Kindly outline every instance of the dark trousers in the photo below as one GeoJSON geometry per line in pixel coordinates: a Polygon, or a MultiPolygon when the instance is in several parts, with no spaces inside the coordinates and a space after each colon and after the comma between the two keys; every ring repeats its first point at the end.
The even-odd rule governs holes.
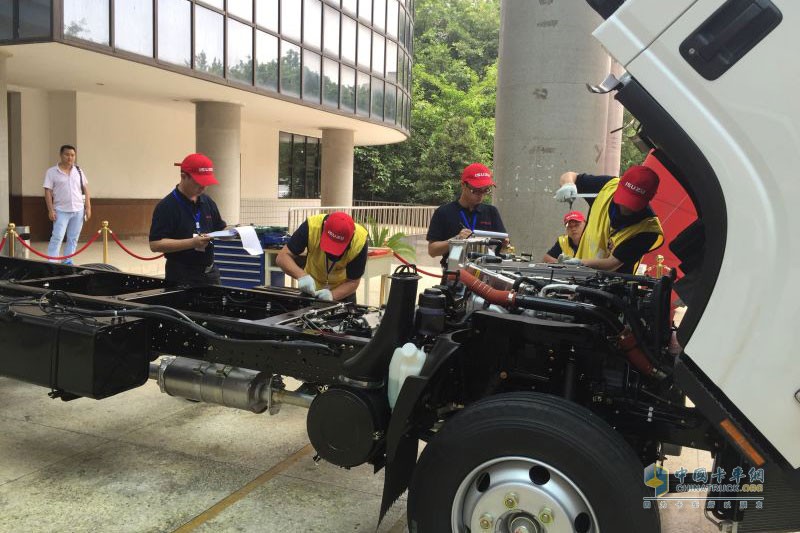
{"type": "Polygon", "coordinates": [[[209,266],[201,265],[189,265],[175,261],[167,260],[165,268],[165,281],[179,285],[197,286],[208,285],[220,285],[220,273],[217,267],[213,264],[209,266]]]}

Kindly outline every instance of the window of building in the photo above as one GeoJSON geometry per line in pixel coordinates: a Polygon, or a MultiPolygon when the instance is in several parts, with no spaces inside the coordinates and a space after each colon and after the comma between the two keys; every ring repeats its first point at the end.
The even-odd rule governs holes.
{"type": "Polygon", "coordinates": [[[384,77],[384,70],[385,38],[376,32],[373,32],[372,41],[372,72],[384,77]]]}
{"type": "Polygon", "coordinates": [[[227,54],[227,74],[229,79],[249,84],[253,84],[253,30],[251,26],[243,24],[232,19],[227,20],[228,28],[227,37],[228,41],[227,54]]]}
{"type": "Polygon", "coordinates": [[[64,22],[64,35],[67,37],[81,39],[109,46],[110,21],[109,14],[110,6],[108,0],[63,0],[64,22]]]}
{"type": "Polygon", "coordinates": [[[384,120],[393,124],[396,120],[397,91],[394,85],[388,83],[386,84],[385,103],[385,111],[384,120]]]}
{"type": "Polygon", "coordinates": [[[323,61],[322,95],[323,103],[328,106],[338,108],[339,102],[339,63],[325,57],[323,61]]]}
{"type": "Polygon", "coordinates": [[[128,0],[114,0],[115,17],[114,32],[115,47],[124,50],[149,57],[153,57],[153,2],[132,2],[128,0]]]}
{"type": "Polygon", "coordinates": [[[256,20],[257,24],[265,28],[273,31],[277,33],[279,29],[279,0],[256,0],[256,20]]]}
{"type": "Polygon", "coordinates": [[[370,66],[371,48],[371,39],[372,33],[370,29],[360,23],[358,26],[358,46],[357,44],[358,52],[358,66],[369,70],[370,66]]]}
{"type": "Polygon", "coordinates": [[[231,14],[252,23],[253,17],[253,4],[252,0],[227,0],[227,12],[231,14]]]}
{"type": "Polygon", "coordinates": [[[391,81],[396,81],[398,76],[397,70],[397,46],[395,42],[387,39],[386,44],[386,78],[391,81]]]}
{"type": "Polygon", "coordinates": [[[386,0],[374,0],[373,23],[376,28],[382,31],[384,31],[386,27],[386,0]]]}
{"type": "Polygon", "coordinates": [[[303,99],[309,101],[316,103],[320,103],[321,63],[321,59],[320,55],[309,50],[303,50],[303,99]]]}
{"type": "Polygon", "coordinates": [[[357,0],[342,0],[342,10],[348,12],[354,15],[357,13],[357,0]]]}
{"type": "Polygon", "coordinates": [[[196,70],[223,77],[223,55],[224,51],[223,30],[223,15],[209,9],[195,5],[195,21],[194,44],[195,49],[194,66],[196,70]]]}
{"type": "Polygon", "coordinates": [[[278,198],[320,198],[321,161],[320,139],[283,132],[279,133],[279,161],[278,198]]]}
{"type": "Polygon", "coordinates": [[[223,10],[224,8],[224,0],[201,0],[202,2],[219,10],[223,10]]]}
{"type": "Polygon", "coordinates": [[[52,34],[51,27],[52,0],[2,0],[0,4],[0,41],[8,41],[24,39],[50,38],[52,34]]]}
{"type": "Polygon", "coordinates": [[[359,71],[357,74],[357,101],[356,114],[364,116],[369,116],[370,108],[370,76],[367,74],[359,71]]]}
{"type": "Polygon", "coordinates": [[[351,63],[355,64],[356,60],[356,21],[343,15],[342,20],[341,35],[342,33],[341,44],[341,51],[342,59],[351,63]]]}
{"type": "Polygon", "coordinates": [[[184,67],[191,67],[191,5],[188,0],[159,0],[158,9],[158,59],[184,67]]]}
{"type": "Polygon", "coordinates": [[[372,117],[377,119],[382,120],[384,116],[384,82],[376,77],[372,77],[372,99],[371,113],[372,117]]]}
{"type": "Polygon", "coordinates": [[[342,110],[353,112],[355,111],[356,92],[356,71],[352,68],[342,65],[341,68],[341,79],[340,106],[342,110]]]}
{"type": "Polygon", "coordinates": [[[387,25],[386,27],[387,33],[390,37],[397,38],[398,34],[398,12],[399,8],[397,0],[388,0],[387,9],[387,25]]]}
{"type": "Polygon", "coordinates": [[[320,0],[304,0],[303,25],[303,42],[308,46],[317,49],[321,49],[321,35],[322,13],[322,6],[320,0]]]}
{"type": "Polygon", "coordinates": [[[341,16],[340,12],[326,5],[324,8],[324,25],[323,40],[324,52],[337,58],[338,60],[339,53],[340,20],[341,16]]]}
{"type": "Polygon", "coordinates": [[[301,38],[301,24],[302,26],[301,11],[302,3],[298,0],[281,0],[281,27],[280,29],[282,36],[295,40],[299,42],[301,38]]]}
{"type": "Polygon", "coordinates": [[[358,18],[362,20],[368,24],[371,24],[372,20],[372,4],[371,0],[360,0],[358,7],[358,18]]]}
{"type": "Polygon", "coordinates": [[[281,39],[280,89],[281,93],[289,96],[300,97],[301,68],[301,48],[281,39]]]}
{"type": "Polygon", "coordinates": [[[257,30],[256,45],[256,77],[255,81],[257,86],[266,89],[278,92],[278,41],[277,37],[259,30],[257,30]]]}

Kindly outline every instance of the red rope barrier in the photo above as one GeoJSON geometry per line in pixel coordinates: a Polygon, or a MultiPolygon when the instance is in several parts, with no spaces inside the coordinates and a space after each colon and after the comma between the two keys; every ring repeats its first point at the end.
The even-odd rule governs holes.
{"type": "Polygon", "coordinates": [[[151,257],[146,257],[140,256],[134,253],[122,244],[122,243],[110,229],[109,232],[115,242],[127,253],[133,257],[141,260],[148,261],[155,260],[163,257],[165,255],[163,254],[151,257]]]}
{"type": "MultiPolygon", "coordinates": [[[[437,278],[441,278],[443,274],[433,274],[419,268],[417,268],[417,272],[433,277],[437,278]]],[[[412,265],[411,263],[406,260],[396,253],[393,252],[394,257],[395,257],[402,263],[406,265],[412,265]]]]}
{"type": "Polygon", "coordinates": [[[0,242],[0,250],[1,252],[6,242],[7,238],[5,235],[0,242]]]}
{"type": "Polygon", "coordinates": [[[42,258],[50,260],[63,260],[71,258],[81,253],[93,243],[95,242],[100,235],[100,229],[90,240],[85,243],[85,245],[75,252],[69,255],[63,256],[56,256],[52,257],[42,253],[29,246],[18,234],[16,238],[25,248],[42,258]]]}

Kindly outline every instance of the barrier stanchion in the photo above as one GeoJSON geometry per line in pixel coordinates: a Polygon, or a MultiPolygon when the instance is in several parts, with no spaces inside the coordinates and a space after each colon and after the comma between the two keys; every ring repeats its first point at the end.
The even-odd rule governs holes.
{"type": "Polygon", "coordinates": [[[18,236],[15,230],[16,226],[14,223],[9,223],[6,234],[7,237],[11,237],[8,242],[9,246],[9,251],[8,256],[13,258],[15,255],[15,241],[18,236]]]}
{"type": "Polygon", "coordinates": [[[160,254],[156,256],[148,257],[139,256],[124,246],[112,230],[109,229],[108,231],[115,242],[127,253],[133,257],[142,260],[149,261],[158,259],[162,258],[165,254],[160,254]]]}
{"type": "MultiPolygon", "coordinates": [[[[417,267],[417,272],[433,277],[438,278],[442,278],[442,274],[436,274],[428,272],[417,267]]],[[[394,257],[398,259],[402,263],[406,265],[412,265],[412,264],[396,253],[393,252],[394,257]]]]}
{"type": "Polygon", "coordinates": [[[109,222],[107,221],[102,221],[102,227],[101,229],[103,237],[103,263],[108,265],[108,240],[109,226],[108,228],[109,222]]]}
{"type": "MultiPolygon", "coordinates": [[[[17,241],[34,254],[45,259],[52,260],[63,260],[71,258],[81,253],[98,239],[100,235],[100,230],[95,234],[91,239],[85,243],[85,245],[75,252],[71,254],[63,256],[49,256],[38,251],[29,245],[18,235],[14,232],[17,241]]],[[[13,240],[9,242],[13,245],[13,240]]],[[[13,250],[13,246],[9,249],[13,250]]]]}

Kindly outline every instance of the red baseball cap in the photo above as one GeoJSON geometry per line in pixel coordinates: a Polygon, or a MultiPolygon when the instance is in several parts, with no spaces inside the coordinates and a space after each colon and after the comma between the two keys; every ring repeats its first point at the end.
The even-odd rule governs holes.
{"type": "Polygon", "coordinates": [[[620,179],[613,200],[617,204],[623,206],[635,212],[643,210],[655,195],[659,185],[659,178],[655,171],[645,166],[631,166],[620,179]]]}
{"type": "Polygon", "coordinates": [[[181,163],[174,163],[175,166],[179,166],[181,171],[188,174],[200,185],[204,187],[219,184],[214,175],[213,161],[205,155],[198,153],[194,153],[185,157],[181,163]]]}
{"type": "Polygon", "coordinates": [[[323,224],[320,245],[321,249],[325,252],[338,257],[342,255],[349,244],[355,232],[355,224],[352,218],[347,214],[343,212],[334,212],[327,216],[323,224]]]}
{"type": "Polygon", "coordinates": [[[462,182],[466,183],[474,188],[483,188],[489,186],[494,186],[497,184],[493,181],[491,172],[485,165],[478,163],[474,163],[467,166],[462,173],[462,182]]]}
{"type": "Polygon", "coordinates": [[[574,221],[585,222],[585,218],[584,214],[580,211],[571,211],[564,215],[563,221],[565,225],[570,221],[574,221]]]}

